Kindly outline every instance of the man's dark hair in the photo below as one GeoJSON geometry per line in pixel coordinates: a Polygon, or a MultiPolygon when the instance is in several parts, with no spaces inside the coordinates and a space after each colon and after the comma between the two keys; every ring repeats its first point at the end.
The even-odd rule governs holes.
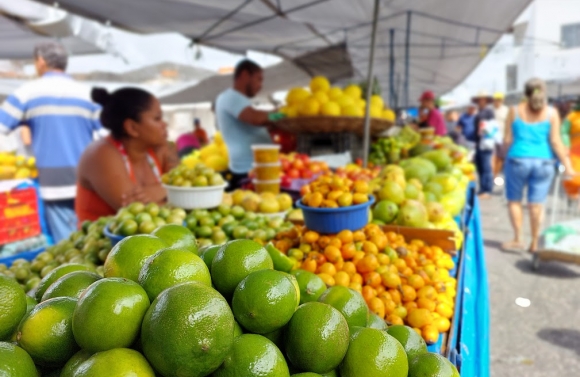
{"type": "Polygon", "coordinates": [[[251,60],[245,59],[238,63],[235,68],[234,74],[234,78],[238,78],[244,71],[248,72],[251,75],[262,71],[262,69],[259,65],[252,61],[251,60]]]}

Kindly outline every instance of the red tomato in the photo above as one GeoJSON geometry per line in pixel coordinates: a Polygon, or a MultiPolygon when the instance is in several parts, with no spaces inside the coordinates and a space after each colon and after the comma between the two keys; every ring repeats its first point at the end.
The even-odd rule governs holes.
{"type": "Polygon", "coordinates": [[[309,179],[313,177],[313,172],[311,171],[312,170],[306,169],[301,172],[301,177],[304,179],[309,179]]]}
{"type": "Polygon", "coordinates": [[[291,185],[292,179],[288,176],[286,175],[281,178],[281,186],[284,187],[290,187],[291,185]]]}
{"type": "Polygon", "coordinates": [[[303,161],[301,159],[297,159],[292,163],[292,167],[297,170],[303,170],[305,166],[303,161]]]}
{"type": "Polygon", "coordinates": [[[287,171],[287,176],[292,179],[300,178],[300,171],[294,168],[291,169],[287,171]]]}
{"type": "Polygon", "coordinates": [[[286,159],[281,159],[281,165],[282,171],[286,172],[291,169],[292,164],[291,163],[291,162],[286,159]]]}

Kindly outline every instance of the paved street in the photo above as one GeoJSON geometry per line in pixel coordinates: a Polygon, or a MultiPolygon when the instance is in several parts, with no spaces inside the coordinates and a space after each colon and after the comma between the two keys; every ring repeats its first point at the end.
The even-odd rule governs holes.
{"type": "Polygon", "coordinates": [[[491,377],[505,377],[522,376],[531,377],[542,376],[559,377],[580,375],[580,267],[556,262],[544,262],[537,272],[531,270],[531,257],[526,253],[506,253],[499,249],[501,243],[510,240],[511,232],[507,210],[499,196],[480,202],[486,250],[491,306],[491,377]],[[526,308],[518,306],[515,302],[518,297],[529,299],[532,304],[526,308]]]}

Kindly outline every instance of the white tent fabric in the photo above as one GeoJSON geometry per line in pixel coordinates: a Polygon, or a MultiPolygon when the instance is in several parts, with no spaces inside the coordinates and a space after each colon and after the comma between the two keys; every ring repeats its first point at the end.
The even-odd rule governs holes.
{"type": "MultiPolygon", "coordinates": [[[[210,2],[206,0],[59,0],[60,5],[65,9],[102,21],[109,20],[115,25],[142,32],[177,31],[189,37],[195,42],[242,53],[249,49],[275,53],[291,59],[312,51],[343,43],[347,44],[355,70],[355,80],[363,79],[367,70],[373,0],[223,0],[210,2]]],[[[376,55],[376,74],[382,85],[384,97],[399,98],[398,104],[402,103],[405,66],[405,48],[407,24],[410,23],[409,47],[409,98],[413,101],[426,88],[441,94],[451,89],[465,78],[481,60],[490,46],[506,31],[531,0],[490,0],[482,1],[448,0],[431,1],[417,0],[385,0],[381,2],[376,55]],[[391,75],[389,68],[389,56],[394,56],[394,70],[391,75]],[[395,86],[392,94],[386,86],[391,81],[395,86]],[[391,45],[391,29],[394,33],[391,45]]],[[[53,0],[41,0],[51,4],[53,0]]]]}

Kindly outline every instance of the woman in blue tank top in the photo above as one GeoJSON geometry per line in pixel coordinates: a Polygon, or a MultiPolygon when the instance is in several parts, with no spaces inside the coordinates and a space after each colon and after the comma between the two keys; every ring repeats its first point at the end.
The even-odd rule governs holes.
{"type": "Polygon", "coordinates": [[[529,208],[532,239],[528,250],[533,253],[537,250],[543,215],[543,207],[556,171],[556,158],[563,164],[569,174],[574,174],[567,153],[560,136],[560,119],[557,111],[547,105],[546,88],[545,83],[539,79],[531,79],[526,83],[524,92],[526,101],[511,109],[506,124],[504,139],[504,145],[508,148],[505,166],[506,192],[510,218],[514,233],[514,239],[502,245],[503,250],[524,250],[522,225],[523,221],[522,200],[524,189],[527,185],[527,201],[529,208]]]}

